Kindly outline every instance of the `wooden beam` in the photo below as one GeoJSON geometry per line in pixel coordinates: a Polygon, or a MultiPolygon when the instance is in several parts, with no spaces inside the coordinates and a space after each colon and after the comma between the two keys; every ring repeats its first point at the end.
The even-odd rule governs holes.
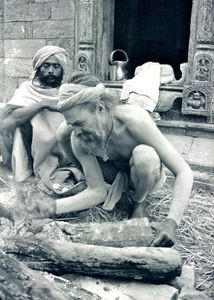
{"type": "Polygon", "coordinates": [[[3,251],[9,254],[15,255],[19,260],[24,262],[29,267],[33,269],[46,271],[55,274],[75,273],[93,276],[97,276],[113,278],[124,278],[141,280],[153,282],[165,282],[172,278],[180,275],[181,271],[181,258],[178,252],[171,248],[132,247],[118,248],[83,244],[57,240],[49,240],[37,239],[33,236],[28,238],[14,236],[13,238],[3,238],[4,242],[3,251]]]}

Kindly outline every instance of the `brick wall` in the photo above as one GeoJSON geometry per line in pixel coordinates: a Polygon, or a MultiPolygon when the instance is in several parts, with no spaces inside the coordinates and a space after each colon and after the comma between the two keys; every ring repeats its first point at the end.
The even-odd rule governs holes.
{"type": "Polygon", "coordinates": [[[74,56],[75,46],[74,34],[75,30],[75,0],[0,0],[0,102],[7,102],[11,97],[16,89],[20,84],[24,80],[28,78],[32,71],[31,63],[35,52],[45,45],[57,45],[64,48],[68,51],[71,62],[72,69],[72,57],[74,56]]]}

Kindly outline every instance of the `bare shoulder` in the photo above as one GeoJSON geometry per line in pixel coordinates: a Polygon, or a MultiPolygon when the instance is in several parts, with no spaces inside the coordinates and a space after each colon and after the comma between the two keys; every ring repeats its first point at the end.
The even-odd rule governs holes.
{"type": "Polygon", "coordinates": [[[148,124],[148,125],[153,123],[153,121],[148,112],[144,109],[136,105],[133,105],[128,104],[124,105],[121,105],[117,107],[115,114],[116,117],[123,122],[129,126],[140,126],[148,124]]]}

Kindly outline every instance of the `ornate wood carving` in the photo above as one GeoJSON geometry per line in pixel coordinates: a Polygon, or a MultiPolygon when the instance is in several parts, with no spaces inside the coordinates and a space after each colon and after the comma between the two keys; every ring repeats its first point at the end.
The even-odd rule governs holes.
{"type": "Polygon", "coordinates": [[[194,60],[195,64],[193,76],[193,79],[199,81],[211,81],[212,70],[213,66],[213,61],[211,56],[207,54],[203,53],[205,54],[200,54],[196,55],[194,60]]]}
{"type": "Polygon", "coordinates": [[[183,94],[183,99],[182,112],[186,114],[193,114],[198,115],[205,116],[209,117],[210,115],[211,108],[212,98],[213,89],[211,84],[207,85],[208,84],[198,83],[188,87],[186,86],[185,90],[183,94]]]}
{"type": "Polygon", "coordinates": [[[201,0],[200,3],[198,13],[198,22],[197,39],[198,42],[209,43],[207,42],[214,43],[214,20],[213,15],[214,5],[213,0],[201,0]]]}
{"type": "Polygon", "coordinates": [[[75,65],[75,69],[81,71],[88,71],[94,73],[95,41],[93,28],[94,28],[94,0],[80,0],[76,2],[76,36],[76,46],[75,65]]]}
{"type": "Polygon", "coordinates": [[[98,1],[94,0],[76,0],[76,27],[75,42],[76,46],[75,53],[75,69],[81,71],[88,71],[96,75],[102,79],[106,79],[108,72],[108,57],[112,50],[113,36],[113,30],[114,12],[114,0],[107,0],[109,1],[101,0],[98,1]]]}
{"type": "Polygon", "coordinates": [[[214,72],[213,68],[214,60],[214,20],[213,16],[214,6],[214,0],[193,0],[191,24],[191,32],[189,45],[188,66],[188,74],[186,83],[184,87],[182,106],[182,114],[190,114],[202,116],[207,116],[207,122],[214,122],[214,106],[213,102],[214,94],[213,96],[214,86],[214,72]]]}

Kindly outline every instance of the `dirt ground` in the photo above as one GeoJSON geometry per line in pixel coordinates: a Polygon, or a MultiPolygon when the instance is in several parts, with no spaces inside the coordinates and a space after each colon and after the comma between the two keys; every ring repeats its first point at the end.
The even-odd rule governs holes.
{"type": "MultiPolygon", "coordinates": [[[[214,276],[214,214],[213,206],[214,200],[214,192],[205,187],[201,187],[196,185],[193,189],[190,197],[189,204],[182,219],[181,223],[177,231],[177,239],[175,247],[181,254],[183,262],[194,267],[195,271],[196,284],[195,286],[197,290],[203,291],[212,299],[214,299],[214,288],[213,284],[214,276]]],[[[38,197],[43,197],[45,201],[46,196],[40,191],[38,191],[35,180],[21,185],[15,185],[10,174],[3,173],[0,167],[0,202],[14,209],[14,214],[17,221],[15,227],[11,228],[5,218],[0,218],[1,234],[16,234],[24,235],[27,224],[23,225],[26,215],[23,208],[27,205],[31,205],[32,201],[38,197]]],[[[83,221],[94,222],[99,222],[117,220],[122,220],[128,218],[129,202],[124,195],[113,211],[109,213],[98,207],[76,214],[61,216],[61,219],[71,222],[79,222],[83,221]]],[[[172,197],[172,180],[168,180],[159,192],[154,193],[148,197],[147,201],[148,213],[151,221],[160,221],[164,219],[167,213],[172,197]]]]}

